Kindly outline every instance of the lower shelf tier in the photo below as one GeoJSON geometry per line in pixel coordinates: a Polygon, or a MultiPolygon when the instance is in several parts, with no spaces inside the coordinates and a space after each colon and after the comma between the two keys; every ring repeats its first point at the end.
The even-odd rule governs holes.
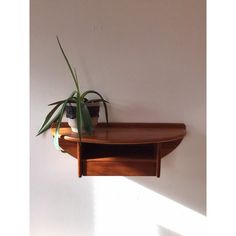
{"type": "Polygon", "coordinates": [[[156,174],[156,161],[157,160],[153,159],[133,158],[127,157],[128,158],[121,156],[123,157],[110,157],[102,158],[90,159],[86,159],[82,161],[83,165],[83,171],[82,175],[89,176],[100,176],[98,175],[107,176],[155,176],[156,174]]]}

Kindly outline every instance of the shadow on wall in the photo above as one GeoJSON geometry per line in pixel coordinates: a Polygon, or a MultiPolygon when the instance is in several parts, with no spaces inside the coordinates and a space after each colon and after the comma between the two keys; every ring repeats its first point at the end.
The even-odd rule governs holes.
{"type": "Polygon", "coordinates": [[[181,236],[181,235],[176,233],[176,232],[170,230],[162,226],[158,225],[158,235],[165,236],[181,236]]]}
{"type": "Polygon", "coordinates": [[[206,215],[206,151],[205,136],[199,133],[191,127],[187,125],[187,135],[180,144],[173,152],[162,159],[161,168],[161,178],[151,177],[126,177],[129,179],[143,186],[152,190],[202,214],[206,215]]]}
{"type": "Polygon", "coordinates": [[[171,199],[153,191],[124,177],[108,177],[94,177],[95,215],[95,228],[96,236],[125,235],[171,236],[184,235],[189,235],[194,236],[205,235],[206,225],[206,217],[176,202],[171,199]]]}
{"type": "MultiPolygon", "coordinates": [[[[173,110],[159,110],[158,113],[153,113],[153,108],[144,105],[138,101],[133,102],[132,106],[129,105],[129,109],[125,107],[123,101],[118,102],[114,105],[111,100],[111,104],[117,109],[113,110],[109,105],[110,120],[120,122],[139,122],[143,120],[147,122],[181,122],[186,124],[187,134],[179,146],[171,153],[162,159],[161,168],[161,178],[151,177],[126,177],[129,179],[162,195],[172,199],[177,202],[202,214],[206,215],[206,137],[204,129],[199,131],[199,120],[192,120],[187,123],[183,122],[189,120],[188,114],[180,114],[179,120],[177,116],[173,121],[172,114],[173,110]],[[170,117],[167,121],[166,117],[170,117]]],[[[156,103],[154,107],[159,107],[156,103]]]]}

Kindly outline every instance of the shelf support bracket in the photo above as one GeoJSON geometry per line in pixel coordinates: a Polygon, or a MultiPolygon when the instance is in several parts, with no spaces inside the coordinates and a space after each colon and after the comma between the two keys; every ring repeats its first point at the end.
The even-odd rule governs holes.
{"type": "Polygon", "coordinates": [[[78,177],[82,177],[82,144],[79,142],[77,142],[77,153],[78,167],[78,177]]]}
{"type": "Polygon", "coordinates": [[[158,177],[160,177],[161,163],[161,143],[157,144],[156,145],[156,177],[160,178],[158,177]]]}

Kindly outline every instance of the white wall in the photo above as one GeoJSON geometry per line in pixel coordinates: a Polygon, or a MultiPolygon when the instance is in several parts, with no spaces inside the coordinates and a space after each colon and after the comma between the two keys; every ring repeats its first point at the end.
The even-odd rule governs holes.
{"type": "Polygon", "coordinates": [[[69,235],[93,236],[110,235],[142,235],[145,230],[150,230],[148,235],[194,235],[201,227],[196,223],[206,212],[206,204],[205,121],[205,0],[197,0],[69,0],[65,1],[59,0],[31,0],[31,202],[31,236],[54,235],[60,236],[69,235]],[[153,177],[88,177],[78,178],[76,160],[55,150],[50,134],[34,137],[48,110],[47,104],[56,100],[62,99],[69,95],[74,86],[66,65],[56,42],[56,35],[58,35],[71,62],[78,70],[82,90],[95,89],[103,94],[110,102],[109,110],[111,121],[154,122],[184,122],[187,126],[187,136],[181,144],[174,152],[163,159],[160,179],[153,177]],[[185,223],[186,218],[194,224],[185,223]],[[169,216],[163,218],[167,211],[169,216]],[[142,216],[144,208],[147,212],[142,216]]]}

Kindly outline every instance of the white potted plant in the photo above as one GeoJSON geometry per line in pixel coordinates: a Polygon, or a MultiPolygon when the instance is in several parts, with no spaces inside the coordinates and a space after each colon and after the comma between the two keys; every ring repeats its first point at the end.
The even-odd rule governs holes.
{"type": "Polygon", "coordinates": [[[100,102],[103,103],[105,110],[106,121],[108,124],[108,113],[107,108],[106,101],[101,94],[94,90],[89,90],[81,93],[79,85],[78,77],[77,76],[76,69],[73,70],[59,40],[57,36],[57,41],[61,51],[68,66],[74,82],[76,89],[71,93],[69,97],[63,100],[59,101],[49,104],[49,106],[54,106],[52,110],[48,113],[40,129],[39,130],[37,136],[45,132],[51,127],[52,123],[56,123],[56,129],[54,137],[54,143],[57,149],[60,149],[59,144],[59,131],[63,116],[65,112],[68,119],[68,122],[71,127],[73,132],[77,132],[81,140],[82,133],[87,133],[85,134],[91,135],[95,126],[96,126],[98,118],[99,106],[100,102]],[[85,97],[89,94],[94,94],[100,98],[97,99],[88,99],[85,97]]]}

